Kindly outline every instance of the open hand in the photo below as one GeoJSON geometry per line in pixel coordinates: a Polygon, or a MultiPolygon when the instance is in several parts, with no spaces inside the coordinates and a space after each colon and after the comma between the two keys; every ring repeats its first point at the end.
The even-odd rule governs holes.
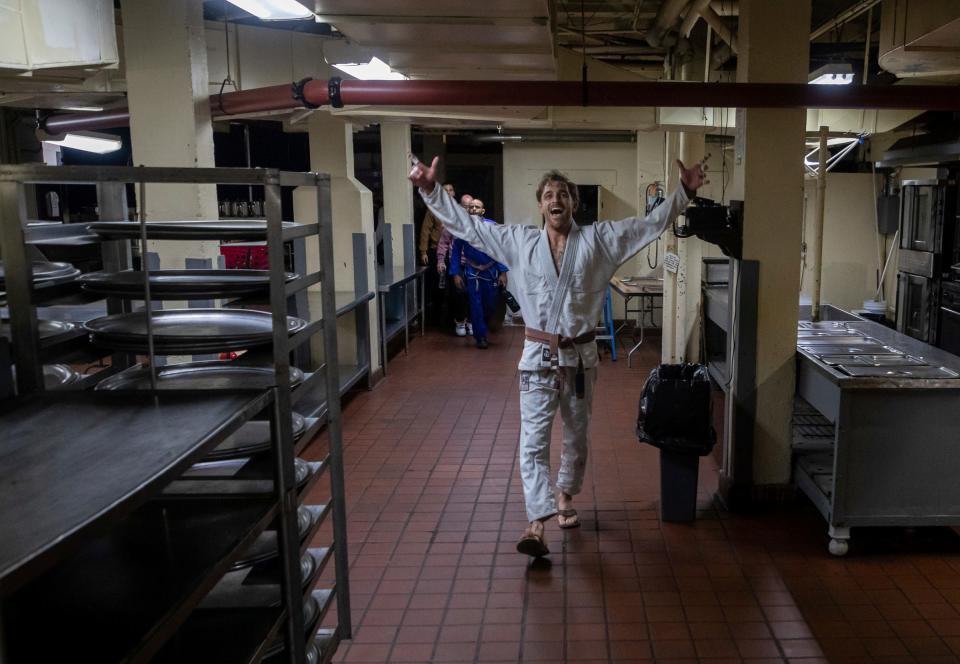
{"type": "Polygon", "coordinates": [[[414,162],[408,178],[416,186],[428,194],[432,193],[436,183],[436,170],[439,159],[438,157],[434,157],[429,168],[427,167],[415,157],[411,157],[414,162]]]}
{"type": "Polygon", "coordinates": [[[685,189],[688,196],[693,196],[698,189],[703,185],[710,182],[706,178],[706,163],[710,156],[708,153],[702,161],[698,162],[689,168],[685,167],[683,163],[678,159],[676,163],[679,168],[681,182],[685,189]]]}

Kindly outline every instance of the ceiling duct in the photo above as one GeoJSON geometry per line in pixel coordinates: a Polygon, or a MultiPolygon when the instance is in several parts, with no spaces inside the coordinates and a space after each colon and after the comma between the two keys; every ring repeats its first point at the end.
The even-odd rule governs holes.
{"type": "Polygon", "coordinates": [[[884,152],[882,160],[877,162],[877,166],[886,167],[937,165],[954,162],[960,162],[960,136],[956,133],[951,134],[929,133],[906,137],[895,142],[888,150],[884,152]]]}
{"type": "Polygon", "coordinates": [[[901,78],[911,77],[960,76],[960,3],[955,0],[886,0],[882,5],[878,62],[883,69],[901,78]]]}

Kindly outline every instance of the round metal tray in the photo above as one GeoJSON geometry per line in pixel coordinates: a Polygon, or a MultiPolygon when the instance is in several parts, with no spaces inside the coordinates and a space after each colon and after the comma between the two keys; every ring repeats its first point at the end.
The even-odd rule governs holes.
{"type": "MultiPolygon", "coordinates": [[[[243,349],[270,343],[272,339],[272,314],[268,312],[240,309],[211,309],[200,308],[153,311],[152,317],[155,352],[163,354],[185,354],[243,349]]],[[[98,345],[114,349],[141,352],[147,351],[146,314],[142,311],[114,314],[84,322],[84,329],[91,333],[91,341],[98,345]]],[[[287,316],[287,330],[291,335],[308,325],[305,320],[287,316]]]]}
{"type": "MultiPolygon", "coordinates": [[[[45,340],[69,333],[77,328],[77,324],[69,322],[38,319],[37,324],[37,331],[40,340],[45,340]]],[[[0,323],[0,337],[5,337],[9,338],[11,334],[10,324],[8,320],[2,320],[0,323]]]]}
{"type": "MultiPolygon", "coordinates": [[[[34,282],[41,282],[49,280],[73,277],[80,274],[80,270],[76,268],[70,263],[62,262],[33,261],[32,266],[32,274],[34,282]]],[[[5,285],[5,269],[4,262],[0,259],[0,285],[5,285]]]]}
{"type": "MultiPolygon", "coordinates": [[[[265,239],[267,235],[267,220],[252,220],[232,221],[146,221],[147,237],[151,239],[215,239],[222,240],[265,239]]],[[[119,221],[117,222],[95,222],[88,225],[90,231],[105,239],[139,239],[141,235],[141,226],[139,222],[119,221]]],[[[295,226],[294,222],[283,222],[283,229],[295,226]]]]}
{"type": "MultiPolygon", "coordinates": [[[[242,558],[233,563],[231,569],[239,569],[249,567],[260,562],[274,558],[278,555],[278,545],[277,538],[278,530],[269,530],[262,532],[244,553],[242,558]]],[[[304,539],[313,523],[311,511],[302,505],[297,510],[297,523],[300,542],[304,539]]]]}
{"type": "MultiPolygon", "coordinates": [[[[311,634],[316,631],[316,622],[321,608],[318,600],[312,596],[308,596],[304,601],[303,606],[304,627],[307,635],[311,634]]],[[[279,635],[267,645],[261,663],[287,661],[280,655],[285,653],[285,643],[283,635],[279,635]]],[[[311,648],[308,646],[307,663],[311,662],[309,652],[311,648]]]]}
{"type": "Polygon", "coordinates": [[[44,386],[46,390],[54,390],[59,389],[77,382],[81,379],[81,375],[66,364],[52,364],[43,366],[43,374],[44,386]]]}
{"type": "MultiPolygon", "coordinates": [[[[275,372],[272,367],[239,365],[231,361],[214,360],[210,361],[190,362],[156,367],[157,388],[176,390],[240,389],[268,389],[274,385],[275,372]]],[[[151,390],[151,379],[149,366],[137,365],[129,368],[102,381],[97,385],[96,390],[151,390]]],[[[290,367],[289,374],[290,387],[295,387],[304,380],[304,373],[296,367],[290,367]]]]}
{"type": "MultiPolygon", "coordinates": [[[[151,297],[157,299],[182,299],[186,297],[235,297],[265,294],[269,290],[270,274],[268,270],[247,270],[235,269],[223,270],[199,269],[195,270],[159,270],[149,272],[151,297]]],[[[143,273],[139,271],[124,271],[115,273],[97,272],[83,275],[78,279],[84,291],[100,295],[143,298],[143,273]]],[[[285,281],[296,279],[297,274],[285,273],[285,281]]]]}
{"type": "MultiPolygon", "coordinates": [[[[245,423],[235,432],[229,436],[204,458],[208,460],[220,460],[253,456],[262,453],[269,452],[271,448],[270,431],[270,422],[262,420],[253,420],[245,423]]],[[[306,421],[299,413],[292,413],[293,436],[295,440],[302,436],[306,429],[306,421]]]]}

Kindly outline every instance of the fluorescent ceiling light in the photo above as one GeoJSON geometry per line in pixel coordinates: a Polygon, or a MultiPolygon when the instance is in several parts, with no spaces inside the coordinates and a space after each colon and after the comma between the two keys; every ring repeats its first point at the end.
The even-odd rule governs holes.
{"type": "Polygon", "coordinates": [[[313,12],[295,0],[228,0],[229,2],[263,20],[280,20],[305,19],[313,17],[313,12]]]}
{"type": "Polygon", "coordinates": [[[406,80],[408,77],[398,72],[394,71],[384,62],[376,57],[372,57],[368,63],[353,63],[333,64],[334,67],[360,80],[406,80]]]}
{"type": "Polygon", "coordinates": [[[122,146],[122,141],[119,137],[109,134],[84,131],[78,131],[65,134],[63,138],[58,140],[47,140],[43,142],[65,147],[100,154],[105,154],[119,150],[122,146]]]}
{"type": "Polygon", "coordinates": [[[844,63],[838,63],[836,64],[829,64],[819,68],[809,75],[809,84],[826,85],[846,85],[852,83],[854,76],[851,65],[844,63]]]}
{"type": "Polygon", "coordinates": [[[101,106],[81,106],[66,106],[62,107],[62,110],[76,111],[81,112],[100,112],[105,109],[101,106]]]}

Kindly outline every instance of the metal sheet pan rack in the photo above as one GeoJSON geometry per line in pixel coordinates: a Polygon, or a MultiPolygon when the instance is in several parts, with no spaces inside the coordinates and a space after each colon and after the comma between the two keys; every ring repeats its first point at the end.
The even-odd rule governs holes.
{"type": "MultiPolygon", "coordinates": [[[[46,658],[115,661],[329,662],[340,640],[351,637],[341,432],[337,321],[338,298],[333,281],[332,219],[329,175],[263,169],[0,166],[0,234],[18,397],[0,402],[0,426],[19,442],[0,448],[0,531],[26,534],[0,542],[0,661],[34,661],[40,629],[54,618],[64,631],[46,658]],[[134,184],[142,211],[148,183],[247,184],[264,187],[266,220],[244,228],[230,227],[231,237],[265,238],[271,259],[263,295],[272,327],[267,344],[248,354],[273,368],[273,380],[258,381],[258,389],[44,391],[41,363],[77,351],[86,340],[82,330],[41,340],[35,307],[42,303],[87,303],[105,297],[108,315],[131,313],[136,299],[144,302],[146,353],[152,375],[156,353],[184,351],[155,346],[148,260],[141,267],[142,292],[129,277],[117,294],[85,293],[75,283],[40,289],[31,282],[31,227],[24,212],[31,185],[42,182],[96,185],[101,222],[127,222],[127,185],[134,184]],[[291,413],[294,390],[323,386],[323,409],[307,420],[314,431],[326,423],[330,453],[319,463],[297,461],[291,413]],[[205,457],[249,420],[269,411],[270,454],[211,462],[205,457]],[[209,601],[236,573],[230,571],[266,537],[276,552],[246,571],[259,582],[247,600],[230,607],[210,606],[209,601]],[[292,224],[281,220],[281,187],[313,187],[316,191],[318,223],[292,224]],[[319,244],[320,270],[292,277],[283,266],[285,242],[312,240],[319,244]],[[322,335],[324,365],[293,385],[290,358],[315,335],[322,335]],[[311,286],[318,286],[320,315],[291,328],[287,310],[311,286]],[[330,480],[329,504],[300,506],[300,501],[323,475],[330,480]],[[320,550],[309,546],[326,518],[332,518],[333,541],[320,550]],[[312,585],[330,559],[336,568],[334,587],[313,591],[312,585]],[[336,604],[337,627],[318,630],[323,614],[336,604]],[[45,528],[16,528],[24,518],[36,518],[45,528]],[[63,510],[77,495],[84,510],[63,510]],[[224,640],[224,632],[243,637],[224,640]]],[[[104,271],[115,273],[132,269],[130,242],[140,241],[143,257],[154,227],[165,240],[217,240],[221,223],[154,224],[143,219],[137,237],[101,239],[104,271]]],[[[112,353],[110,367],[76,385],[84,389],[133,365],[139,341],[105,350],[84,347],[93,358],[112,353]]],[[[210,298],[210,289],[196,288],[181,299],[210,298]]],[[[356,308],[364,300],[357,294],[350,298],[356,308]]],[[[204,342],[203,353],[217,346],[204,342]]]]}

